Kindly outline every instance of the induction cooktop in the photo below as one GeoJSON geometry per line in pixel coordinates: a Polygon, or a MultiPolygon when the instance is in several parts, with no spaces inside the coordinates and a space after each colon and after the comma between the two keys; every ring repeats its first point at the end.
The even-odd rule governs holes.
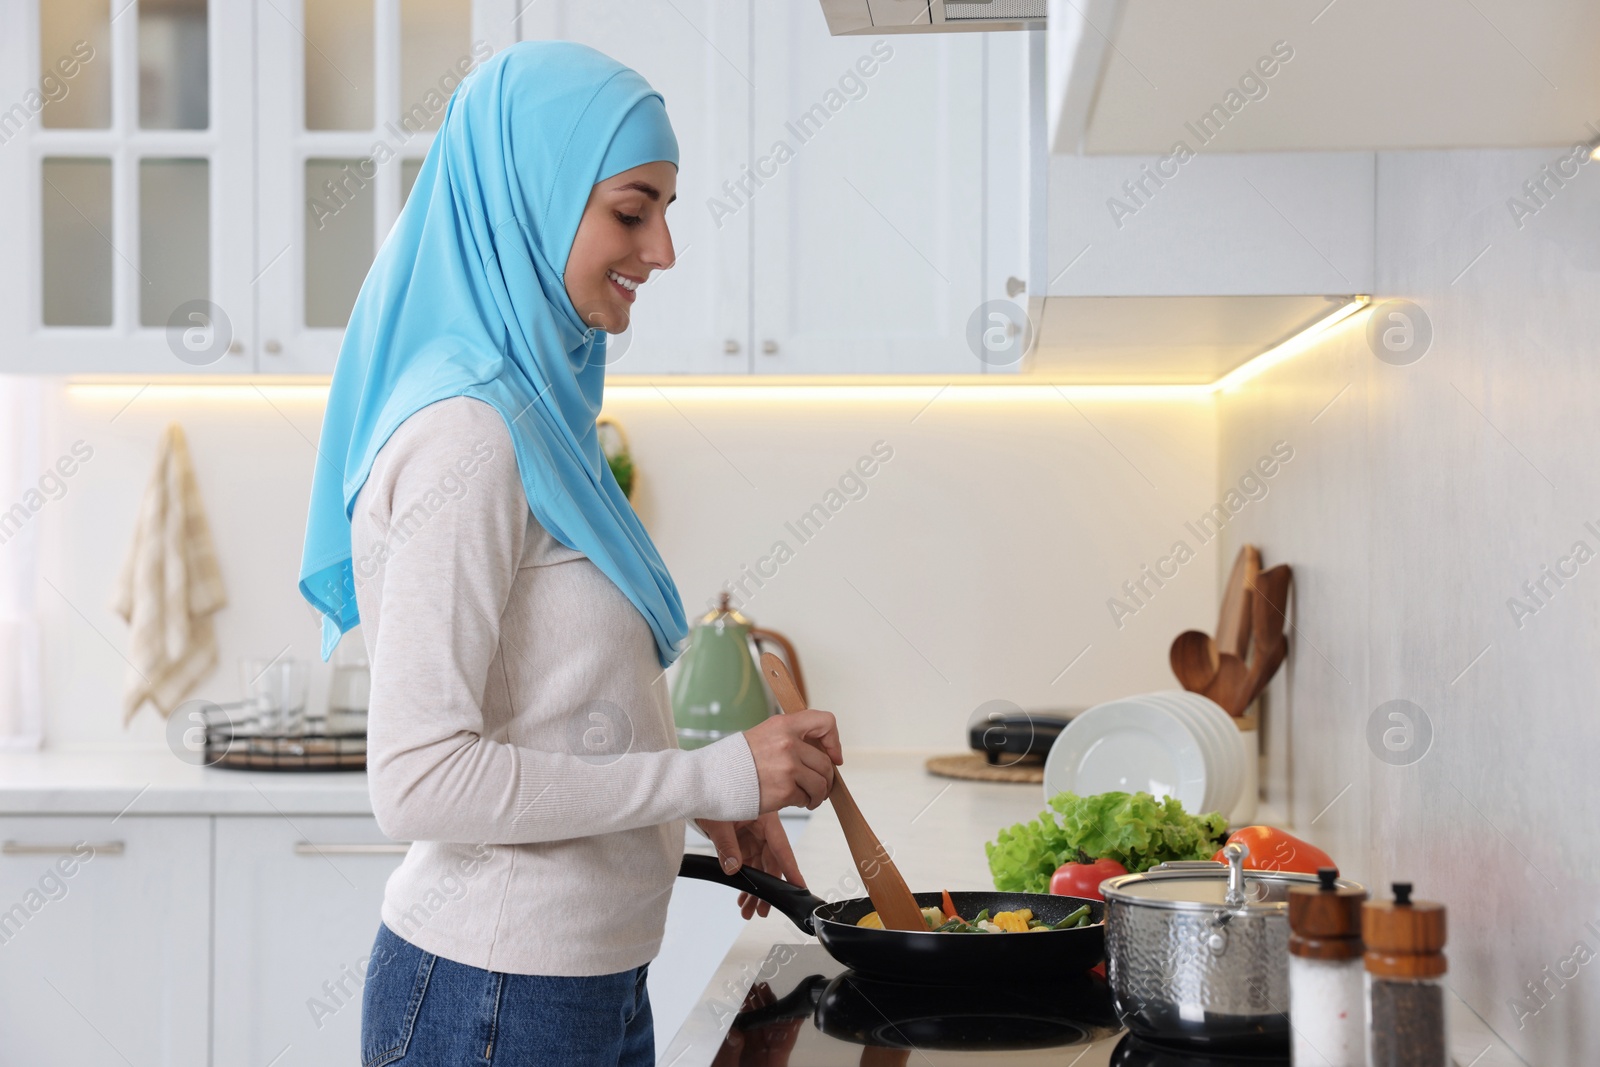
{"type": "MultiPolygon", "coordinates": [[[[1120,1030],[1108,985],[1095,974],[1056,984],[990,982],[963,987],[916,985],[887,981],[846,970],[817,945],[777,946],[757,973],[762,976],[749,990],[713,1061],[714,1067],[906,1067],[965,1067],[982,1064],[1003,1067],[1215,1067],[1248,1062],[1237,1056],[1219,1059],[1144,1043],[1120,1030]]],[[[1263,1067],[1289,1062],[1285,1059],[1248,1060],[1263,1067]]]]}

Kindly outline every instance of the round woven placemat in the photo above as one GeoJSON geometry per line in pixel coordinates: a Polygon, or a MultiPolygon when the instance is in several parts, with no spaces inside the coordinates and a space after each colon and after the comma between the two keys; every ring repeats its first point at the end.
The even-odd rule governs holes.
{"type": "Polygon", "coordinates": [[[1039,784],[1043,782],[1043,762],[1035,757],[1026,757],[1020,762],[1010,765],[990,764],[983,753],[969,752],[961,754],[931,757],[926,762],[927,770],[933,774],[951,778],[981,781],[1027,783],[1039,784]]]}

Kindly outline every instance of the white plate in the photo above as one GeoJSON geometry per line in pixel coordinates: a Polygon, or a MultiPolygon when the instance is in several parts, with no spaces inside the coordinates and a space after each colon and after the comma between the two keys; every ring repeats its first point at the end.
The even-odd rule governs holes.
{"type": "Polygon", "coordinates": [[[1178,707],[1179,713],[1188,718],[1192,726],[1203,738],[1206,749],[1210,755],[1211,789],[1204,805],[1197,814],[1204,812],[1219,811],[1225,814],[1231,806],[1231,798],[1236,796],[1240,782],[1240,771],[1236,754],[1226,747],[1226,739],[1217,735],[1204,718],[1192,708],[1175,701],[1172,706],[1178,707]]]}
{"type": "MultiPolygon", "coordinates": [[[[1237,720],[1218,704],[1200,694],[1186,693],[1180,690],[1175,692],[1175,698],[1187,702],[1200,717],[1210,723],[1213,730],[1223,741],[1236,764],[1239,786],[1234,795],[1233,804],[1237,804],[1239,795],[1248,787],[1248,768],[1247,761],[1253,758],[1250,751],[1252,738],[1238,728],[1237,720]]],[[[1226,815],[1230,809],[1225,807],[1221,809],[1226,815]]]]}
{"type": "Polygon", "coordinates": [[[1209,717],[1215,727],[1234,745],[1239,769],[1239,789],[1235,792],[1232,806],[1221,809],[1232,824],[1238,825],[1254,818],[1258,751],[1257,744],[1258,732],[1239,730],[1238,721],[1219,705],[1197,694],[1189,694],[1196,710],[1209,717]],[[1240,819],[1233,816],[1241,812],[1240,819]]]}
{"type": "Polygon", "coordinates": [[[1203,696],[1181,690],[1173,690],[1149,694],[1150,698],[1176,710],[1195,726],[1203,739],[1209,755],[1213,789],[1209,790],[1205,805],[1199,813],[1217,811],[1226,816],[1236,803],[1239,792],[1243,785],[1244,770],[1236,727],[1222,708],[1203,696]]]}
{"type": "Polygon", "coordinates": [[[1199,743],[1208,769],[1208,787],[1200,808],[1191,810],[1191,814],[1214,810],[1225,795],[1235,784],[1232,774],[1234,769],[1220,742],[1207,722],[1184,702],[1173,698],[1167,693],[1142,694],[1140,699],[1170,711],[1183,721],[1199,743]]]}
{"type": "Polygon", "coordinates": [[[1146,792],[1158,797],[1175,796],[1190,813],[1200,811],[1208,786],[1207,758],[1193,729],[1171,709],[1137,697],[1103,703],[1076,716],[1051,746],[1044,768],[1044,787],[1046,800],[1063,791],[1087,796],[1108,791],[1146,792]]]}

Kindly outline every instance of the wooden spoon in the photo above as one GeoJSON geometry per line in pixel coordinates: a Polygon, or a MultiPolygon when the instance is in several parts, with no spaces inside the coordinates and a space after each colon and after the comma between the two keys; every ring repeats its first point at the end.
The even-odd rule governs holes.
{"type": "Polygon", "coordinates": [[[1245,705],[1241,700],[1246,690],[1250,672],[1244,661],[1231,653],[1224,651],[1219,653],[1219,667],[1215,677],[1201,694],[1217,703],[1232,716],[1239,717],[1245,705]]]}
{"type": "Polygon", "coordinates": [[[1175,675],[1184,689],[1196,693],[1203,693],[1215,678],[1219,668],[1219,652],[1211,636],[1201,631],[1191,630],[1180,634],[1174,640],[1169,651],[1169,662],[1175,675]]]}
{"type": "Polygon", "coordinates": [[[1252,599],[1248,592],[1254,588],[1261,566],[1260,553],[1254,545],[1246,544],[1240,550],[1225,588],[1216,636],[1216,645],[1219,650],[1243,659],[1247,656],[1249,639],[1251,634],[1251,617],[1252,599]]]}
{"type": "MultiPolygon", "coordinates": [[[[886,929],[926,932],[928,928],[922,916],[920,908],[899,871],[860,811],[837,770],[829,799],[833,805],[853,858],[860,872],[869,897],[886,929]]],[[[807,704],[801,697],[787,668],[781,659],[770,653],[761,655],[762,673],[784,713],[797,713],[806,710],[807,704]]]]}

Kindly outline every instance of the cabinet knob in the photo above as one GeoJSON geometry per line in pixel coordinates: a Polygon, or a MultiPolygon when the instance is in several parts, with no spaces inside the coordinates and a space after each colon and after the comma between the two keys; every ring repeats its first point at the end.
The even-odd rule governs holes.
{"type": "Polygon", "coordinates": [[[735,339],[729,339],[724,342],[724,353],[728,355],[736,355],[740,353],[741,349],[741,345],[739,341],[735,339]]]}
{"type": "Polygon", "coordinates": [[[1011,276],[1006,279],[1005,288],[1007,296],[1014,298],[1027,290],[1026,282],[1016,276],[1011,276]]]}
{"type": "Polygon", "coordinates": [[[241,355],[244,351],[244,347],[242,341],[235,339],[230,344],[227,350],[230,355],[241,355]]]}
{"type": "Polygon", "coordinates": [[[280,353],[282,349],[280,342],[274,339],[268,339],[263,346],[265,352],[272,355],[276,355],[280,353]]]}
{"type": "Polygon", "coordinates": [[[779,346],[778,342],[772,339],[765,339],[762,343],[762,352],[766,355],[776,355],[779,351],[779,346]]]}

